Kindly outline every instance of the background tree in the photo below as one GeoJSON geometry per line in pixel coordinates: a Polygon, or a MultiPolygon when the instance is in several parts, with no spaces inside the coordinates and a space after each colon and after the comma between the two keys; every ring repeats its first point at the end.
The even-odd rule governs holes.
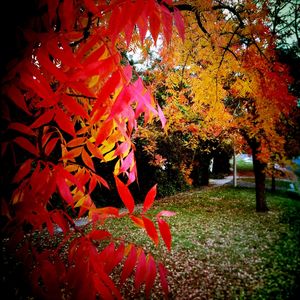
{"type": "Polygon", "coordinates": [[[206,3],[205,9],[199,5],[197,12],[201,13],[203,22],[199,26],[199,21],[193,12],[188,12],[186,16],[188,27],[184,44],[177,43],[171,51],[165,54],[161,72],[165,74],[165,81],[168,87],[167,91],[175,101],[166,102],[163,108],[170,125],[166,124],[166,130],[175,131],[179,129],[183,132],[190,130],[190,134],[194,136],[195,144],[202,142],[199,132],[208,140],[210,130],[215,135],[221,132],[240,134],[249,146],[252,152],[256,182],[256,205],[257,211],[267,211],[267,206],[265,196],[265,178],[268,166],[284,162],[284,135],[276,129],[282,116],[287,115],[296,105],[295,98],[289,94],[289,85],[291,81],[285,66],[277,62],[274,39],[267,25],[268,11],[265,6],[258,6],[248,1],[227,7],[222,4],[218,5],[206,3]],[[192,131],[190,126],[194,126],[197,130],[192,131]]]}

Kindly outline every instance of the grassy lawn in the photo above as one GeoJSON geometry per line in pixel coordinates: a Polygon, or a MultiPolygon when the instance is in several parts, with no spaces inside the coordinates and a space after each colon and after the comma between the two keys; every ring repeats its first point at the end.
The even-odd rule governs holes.
{"type": "MultiPolygon", "coordinates": [[[[288,198],[283,195],[268,195],[268,200],[270,212],[266,214],[259,214],[255,212],[255,195],[252,189],[236,189],[223,187],[184,193],[157,201],[153,214],[162,209],[174,210],[177,214],[169,219],[173,235],[173,248],[170,254],[165,257],[160,248],[155,249],[145,236],[137,229],[125,220],[120,220],[119,224],[115,224],[114,230],[130,240],[134,240],[138,243],[143,244],[159,258],[165,261],[168,269],[171,294],[170,299],[296,299],[296,291],[299,287],[300,263],[300,202],[288,198]]],[[[153,299],[162,299],[157,285],[152,295],[153,299]]],[[[130,299],[142,299],[141,295],[134,296],[129,292],[130,299]]]]}
{"type": "MultiPolygon", "coordinates": [[[[170,299],[298,299],[295,294],[299,293],[300,261],[300,201],[291,199],[283,194],[268,194],[268,203],[271,211],[263,215],[255,212],[255,194],[253,189],[224,187],[217,187],[181,193],[171,197],[157,200],[154,207],[150,212],[154,216],[161,210],[171,210],[177,214],[169,219],[173,236],[173,247],[169,254],[162,242],[157,249],[147,236],[127,218],[112,220],[108,224],[115,234],[143,246],[154,254],[157,260],[163,261],[169,272],[170,299]]],[[[125,299],[145,299],[143,294],[135,294],[130,283],[124,286],[125,299]]],[[[163,299],[158,280],[153,290],[151,299],[163,299]]],[[[44,247],[51,244],[49,237],[39,237],[44,247]]]]}

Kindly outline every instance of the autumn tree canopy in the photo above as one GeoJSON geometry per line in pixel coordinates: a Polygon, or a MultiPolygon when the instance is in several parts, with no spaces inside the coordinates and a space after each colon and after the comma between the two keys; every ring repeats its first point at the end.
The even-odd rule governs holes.
{"type": "MultiPolygon", "coordinates": [[[[277,129],[282,116],[287,116],[296,106],[295,98],[288,93],[291,82],[286,66],[278,62],[275,45],[275,38],[268,25],[269,12],[265,6],[248,1],[241,5],[237,4],[233,7],[225,8],[221,11],[216,9],[214,2],[203,7],[199,6],[203,20],[200,27],[198,21],[193,12],[188,11],[184,16],[187,23],[186,37],[183,44],[180,40],[171,44],[173,48],[163,52],[163,59],[155,68],[156,76],[153,81],[153,85],[160,89],[163,84],[166,94],[163,109],[168,121],[165,128],[166,136],[180,132],[185,136],[186,148],[194,151],[203,145],[207,140],[213,141],[217,139],[220,143],[231,140],[237,150],[241,147],[241,137],[251,149],[253,156],[257,187],[257,210],[263,211],[267,209],[264,192],[265,188],[264,184],[267,168],[285,162],[285,137],[283,132],[277,129]],[[227,18],[231,13],[235,18],[227,18]]],[[[184,152],[189,159],[180,161],[183,165],[183,173],[190,173],[195,157],[184,152]]],[[[155,141],[157,135],[145,131],[145,135],[155,141]]],[[[208,152],[213,152],[213,143],[208,152]]],[[[208,160],[210,156],[205,156],[204,161],[208,160]]]]}

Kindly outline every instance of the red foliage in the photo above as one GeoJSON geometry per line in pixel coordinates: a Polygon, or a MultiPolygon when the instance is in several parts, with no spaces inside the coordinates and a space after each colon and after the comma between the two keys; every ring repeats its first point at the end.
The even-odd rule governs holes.
{"type": "MultiPolygon", "coordinates": [[[[153,115],[158,116],[164,126],[165,119],[161,110],[143,84],[142,79],[133,79],[131,67],[122,62],[121,52],[137,33],[142,43],[149,29],[155,43],[161,31],[168,43],[171,39],[173,19],[182,39],[184,35],[183,20],[178,10],[168,10],[172,5],[171,1],[116,0],[112,1],[72,0],[59,1],[44,0],[40,3],[48,9],[38,18],[35,28],[24,31],[27,41],[25,55],[10,67],[3,91],[11,101],[11,110],[18,109],[19,113],[10,118],[6,132],[15,133],[1,144],[3,159],[11,158],[10,148],[16,158],[13,167],[15,171],[7,183],[12,184],[12,192],[1,200],[1,214],[7,217],[5,232],[25,265],[31,280],[33,293],[38,297],[48,299],[62,299],[61,293],[77,299],[95,299],[96,294],[105,299],[122,298],[119,289],[109,276],[118,264],[123,266],[120,279],[121,284],[135,271],[134,284],[138,290],[145,283],[145,293],[149,295],[159,269],[162,287],[167,295],[166,271],[161,263],[157,264],[152,256],[139,247],[114,236],[106,229],[97,229],[97,225],[105,226],[105,219],[129,216],[134,223],[142,227],[155,244],[159,244],[158,232],[153,221],[145,215],[152,205],[156,195],[156,185],[147,193],[141,217],[134,214],[135,202],[127,186],[137,177],[131,136],[137,125],[137,119],[144,113],[146,122],[153,115]],[[114,173],[117,190],[128,212],[120,214],[115,207],[97,208],[93,202],[92,193],[98,184],[109,188],[106,180],[97,173],[95,160],[103,163],[113,160],[117,161],[114,173]],[[31,242],[33,232],[47,230],[52,236],[56,234],[58,226],[62,230],[63,240],[57,248],[37,251],[31,242]],[[68,212],[77,209],[79,216],[87,214],[94,229],[86,233],[73,221],[68,212]],[[59,197],[62,202],[62,209],[53,207],[52,200],[59,197]],[[68,257],[66,262],[61,256],[63,247],[68,247],[68,257]],[[121,174],[128,182],[123,182],[118,178],[121,174]]],[[[163,212],[157,216],[160,233],[168,249],[172,246],[169,226],[160,216],[171,216],[172,212],[163,212]]]]}

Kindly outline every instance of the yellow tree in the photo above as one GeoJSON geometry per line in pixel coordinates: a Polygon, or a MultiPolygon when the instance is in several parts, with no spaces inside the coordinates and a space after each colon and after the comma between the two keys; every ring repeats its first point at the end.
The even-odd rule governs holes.
{"type": "Polygon", "coordinates": [[[218,135],[218,131],[234,134],[235,138],[241,140],[236,135],[242,136],[252,151],[256,184],[256,211],[267,211],[267,206],[265,196],[265,178],[268,165],[282,161],[284,157],[284,136],[277,131],[277,125],[282,114],[287,114],[295,104],[295,99],[287,93],[290,80],[286,67],[276,62],[276,54],[274,48],[274,39],[266,25],[267,11],[264,6],[256,5],[250,1],[244,1],[233,6],[208,1],[200,4],[196,0],[189,3],[193,8],[182,6],[181,8],[187,10],[185,17],[187,23],[186,38],[184,43],[176,42],[168,52],[163,52],[163,62],[157,72],[161,74],[164,78],[170,98],[165,101],[164,111],[169,120],[166,127],[167,132],[179,130],[192,132],[194,145],[210,137],[209,132],[218,135]],[[191,120],[194,129],[196,125],[197,130],[191,130],[191,120]]]}

